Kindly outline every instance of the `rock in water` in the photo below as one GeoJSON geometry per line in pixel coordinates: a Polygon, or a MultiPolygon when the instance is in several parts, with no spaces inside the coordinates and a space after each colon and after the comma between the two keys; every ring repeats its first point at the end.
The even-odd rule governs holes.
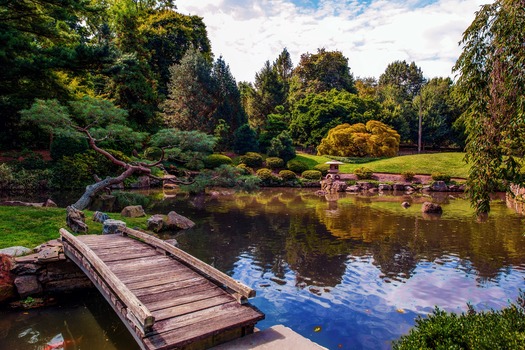
{"type": "Polygon", "coordinates": [[[83,233],[88,233],[88,227],[85,222],[85,216],[83,212],[71,206],[66,207],[67,212],[66,223],[71,230],[76,233],[82,232],[83,233]]]}
{"type": "Polygon", "coordinates": [[[429,202],[425,202],[424,204],[423,202],[422,211],[423,213],[432,214],[442,214],[443,211],[441,206],[438,204],[433,203],[429,202]]]}
{"type": "Polygon", "coordinates": [[[179,214],[174,211],[172,211],[168,213],[167,219],[167,223],[168,229],[187,229],[192,227],[195,226],[195,223],[189,219],[179,214]]]}
{"type": "Polygon", "coordinates": [[[147,229],[158,233],[164,229],[165,225],[164,215],[158,214],[156,214],[152,216],[147,220],[147,229]]]}

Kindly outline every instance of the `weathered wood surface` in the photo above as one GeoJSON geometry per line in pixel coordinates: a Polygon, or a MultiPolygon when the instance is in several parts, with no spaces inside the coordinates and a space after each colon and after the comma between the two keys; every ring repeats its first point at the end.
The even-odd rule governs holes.
{"type": "Polygon", "coordinates": [[[115,235],[87,235],[73,236],[64,230],[60,230],[65,242],[66,255],[71,256],[73,249],[77,254],[75,262],[86,265],[88,260],[99,261],[84,270],[96,275],[99,269],[104,272],[92,281],[102,284],[101,291],[113,288],[114,282],[106,283],[102,280],[108,276],[113,280],[113,276],[121,283],[114,294],[106,297],[130,330],[143,349],[202,349],[215,345],[219,342],[253,332],[254,324],[264,318],[263,314],[248,304],[244,304],[244,298],[254,295],[254,291],[188,254],[156,238],[135,230],[126,229],[125,234],[135,237],[141,240],[115,235]],[[141,312],[133,310],[133,318],[129,316],[129,298],[131,294],[139,302],[130,302],[133,307],[141,306],[141,312]],[[154,324],[139,328],[142,319],[146,323],[154,320],[154,324]],[[128,292],[121,296],[123,286],[128,292]],[[70,241],[75,243],[75,247],[70,247],[70,241]],[[239,298],[241,294],[243,303],[239,303],[239,298]]]}

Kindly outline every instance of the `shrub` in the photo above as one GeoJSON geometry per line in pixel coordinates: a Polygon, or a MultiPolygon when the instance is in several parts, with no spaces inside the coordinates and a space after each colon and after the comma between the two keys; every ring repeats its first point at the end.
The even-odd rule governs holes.
{"type": "Polygon", "coordinates": [[[321,171],[317,170],[307,170],[302,173],[302,177],[309,180],[320,180],[322,176],[322,175],[321,171]]]}
{"type": "Polygon", "coordinates": [[[447,183],[450,182],[452,176],[444,174],[440,172],[435,172],[431,174],[432,179],[435,181],[443,181],[447,183]]]}
{"type": "Polygon", "coordinates": [[[263,157],[259,154],[255,152],[249,152],[244,155],[240,157],[240,162],[245,164],[250,167],[254,168],[261,167],[263,163],[263,157]]]}
{"type": "Polygon", "coordinates": [[[297,160],[291,160],[287,162],[287,168],[292,171],[299,174],[305,172],[303,171],[309,170],[309,169],[308,165],[301,161],[297,160]]]}
{"type": "Polygon", "coordinates": [[[156,161],[160,159],[162,155],[162,149],[158,147],[148,147],[144,152],[144,158],[151,161],[156,161]]]}
{"type": "Polygon", "coordinates": [[[256,133],[248,124],[244,124],[237,129],[234,133],[233,150],[238,154],[244,154],[251,151],[257,151],[259,148],[256,133]]]}
{"type": "Polygon", "coordinates": [[[287,170],[281,170],[279,173],[279,177],[286,181],[290,181],[295,180],[297,176],[296,175],[293,171],[287,170]]]}
{"type": "Polygon", "coordinates": [[[415,173],[411,171],[403,171],[401,175],[405,181],[410,181],[414,180],[415,176],[415,173]]]}
{"type": "Polygon", "coordinates": [[[243,175],[250,175],[254,173],[254,172],[252,168],[243,163],[240,164],[236,166],[241,171],[243,175]]]}
{"type": "Polygon", "coordinates": [[[324,164],[325,163],[321,164],[316,164],[318,165],[314,166],[314,170],[317,170],[321,172],[323,176],[325,176],[327,175],[330,168],[330,165],[328,164],[324,164]]]}
{"type": "Polygon", "coordinates": [[[85,152],[89,147],[86,139],[82,137],[64,136],[55,136],[51,144],[50,149],[50,155],[53,160],[57,161],[61,159],[65,156],[72,156],[76,154],[85,152]]]}
{"type": "Polygon", "coordinates": [[[269,180],[273,177],[274,177],[272,170],[271,170],[267,168],[262,168],[258,170],[257,170],[256,174],[261,180],[266,181],[264,180],[269,180]]]}
{"type": "Polygon", "coordinates": [[[13,170],[12,170],[10,166],[4,163],[0,163],[0,189],[6,189],[10,188],[13,182],[14,178],[13,170]]]}
{"type": "Polygon", "coordinates": [[[468,304],[468,311],[459,315],[452,313],[448,313],[437,308],[426,318],[417,317],[416,325],[409,333],[393,343],[393,349],[401,350],[406,349],[525,349],[525,294],[522,290],[516,303],[512,303],[508,308],[498,311],[477,312],[468,304]]]}
{"type": "Polygon", "coordinates": [[[270,157],[266,159],[266,166],[271,169],[276,169],[284,167],[284,160],[280,158],[276,157],[270,157]]]}
{"type": "Polygon", "coordinates": [[[135,192],[114,191],[112,194],[116,197],[116,211],[121,211],[124,207],[134,205],[140,205],[145,209],[150,203],[150,199],[145,195],[135,192]]]}
{"type": "Polygon", "coordinates": [[[204,159],[204,163],[207,169],[212,169],[216,168],[222,165],[231,165],[233,162],[231,158],[225,155],[219,154],[211,154],[204,159]]]}
{"type": "Polygon", "coordinates": [[[357,179],[372,179],[373,173],[374,172],[370,169],[365,167],[359,167],[354,170],[354,174],[359,178],[357,179]]]}

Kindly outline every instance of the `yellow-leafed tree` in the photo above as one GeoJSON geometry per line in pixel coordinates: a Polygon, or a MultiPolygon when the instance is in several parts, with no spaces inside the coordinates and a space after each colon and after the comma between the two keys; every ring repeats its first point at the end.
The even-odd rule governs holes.
{"type": "Polygon", "coordinates": [[[396,155],[399,149],[400,135],[393,129],[379,121],[371,120],[365,124],[361,123],[352,125],[348,124],[342,124],[330,129],[326,137],[322,139],[320,144],[317,149],[319,155],[328,155],[348,157],[391,157],[396,155]]]}

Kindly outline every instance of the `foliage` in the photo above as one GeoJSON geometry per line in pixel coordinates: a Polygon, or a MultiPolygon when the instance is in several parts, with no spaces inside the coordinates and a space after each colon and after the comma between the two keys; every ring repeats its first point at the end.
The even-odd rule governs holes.
{"type": "Polygon", "coordinates": [[[340,156],[354,156],[363,157],[367,156],[376,157],[392,157],[396,155],[399,149],[400,136],[397,132],[381,122],[371,120],[364,124],[360,123],[352,125],[346,124],[339,125],[329,131],[327,137],[322,139],[321,143],[317,149],[319,155],[324,154],[340,156]]]}
{"type": "Polygon", "coordinates": [[[412,171],[403,171],[401,174],[404,180],[410,182],[414,180],[416,174],[412,171]]]}
{"type": "Polygon", "coordinates": [[[249,152],[244,155],[240,157],[240,162],[247,165],[249,167],[255,168],[260,167],[261,167],[263,163],[263,158],[260,154],[253,152],[249,152]]]}
{"type": "Polygon", "coordinates": [[[244,175],[250,175],[254,173],[254,170],[250,167],[243,163],[236,165],[236,167],[240,170],[241,170],[241,174],[244,175]]]}
{"type": "Polygon", "coordinates": [[[258,143],[255,131],[247,124],[244,124],[236,130],[234,134],[233,149],[237,154],[244,154],[248,152],[255,152],[259,150],[258,143]]]}
{"type": "Polygon", "coordinates": [[[293,141],[290,135],[287,131],[282,131],[281,133],[271,140],[270,145],[268,148],[267,153],[269,156],[282,158],[285,162],[294,158],[296,155],[295,149],[293,145],[293,141]]]}
{"type": "Polygon", "coordinates": [[[301,176],[306,179],[311,180],[320,180],[322,176],[322,175],[321,171],[317,170],[307,170],[303,172],[302,172],[301,176]]]}
{"type": "Polygon", "coordinates": [[[199,173],[194,180],[195,180],[192,184],[183,187],[191,193],[203,193],[207,187],[235,187],[236,189],[249,191],[257,188],[260,182],[259,178],[254,180],[254,176],[244,174],[243,170],[229,165],[222,165],[217,168],[209,170],[205,170],[199,173]]]}
{"type": "Polygon", "coordinates": [[[288,170],[281,170],[278,175],[281,178],[285,181],[292,181],[296,179],[297,178],[296,174],[292,171],[288,170]]]}
{"type": "Polygon", "coordinates": [[[10,187],[12,183],[14,178],[14,174],[13,171],[9,165],[5,163],[0,163],[0,189],[6,189],[10,187]]]}
{"type": "Polygon", "coordinates": [[[518,301],[501,310],[493,310],[481,312],[476,312],[472,306],[468,304],[468,312],[459,315],[445,312],[437,307],[427,318],[417,317],[415,326],[408,335],[403,336],[393,344],[393,349],[399,350],[406,349],[519,349],[525,347],[525,293],[521,290],[518,301]]]}
{"type": "Polygon", "coordinates": [[[299,145],[308,146],[318,145],[332,127],[345,123],[365,123],[369,120],[374,119],[379,113],[379,104],[371,99],[363,99],[354,94],[344,91],[340,91],[334,90],[317,93],[311,93],[307,94],[300,100],[295,103],[292,111],[289,129],[292,137],[299,145]]]}
{"type": "Polygon", "coordinates": [[[356,175],[358,179],[372,179],[373,175],[373,171],[370,169],[366,167],[358,167],[360,168],[356,168],[353,173],[356,175]]]}
{"type": "Polygon", "coordinates": [[[72,156],[78,153],[82,153],[86,151],[89,147],[86,139],[68,135],[58,135],[54,137],[50,147],[50,154],[52,159],[56,161],[60,160],[63,156],[72,156]]]}
{"type": "Polygon", "coordinates": [[[316,170],[320,171],[323,176],[325,176],[327,175],[330,168],[330,165],[328,164],[324,164],[324,163],[322,164],[318,164],[314,166],[314,170],[316,170]]]}
{"type": "Polygon", "coordinates": [[[318,93],[334,89],[353,93],[357,92],[354,85],[354,79],[350,71],[348,64],[348,59],[339,51],[327,51],[323,48],[318,50],[316,54],[307,53],[301,55],[300,62],[292,73],[296,83],[292,85],[290,94],[292,101],[297,100],[300,95],[307,93],[318,93]]]}
{"type": "Polygon", "coordinates": [[[447,183],[450,182],[451,178],[451,176],[440,172],[435,172],[431,174],[432,179],[435,181],[443,181],[447,183]]]}
{"type": "Polygon", "coordinates": [[[267,168],[261,168],[256,171],[256,174],[261,180],[266,181],[267,181],[273,178],[274,176],[272,170],[267,168]]]}
{"type": "Polygon", "coordinates": [[[416,96],[418,95],[425,82],[421,68],[416,65],[414,61],[409,64],[405,61],[395,61],[387,66],[384,73],[379,78],[378,86],[384,86],[391,85],[398,89],[401,92],[404,99],[412,100],[416,96]]]}
{"type": "Polygon", "coordinates": [[[155,161],[160,159],[162,155],[162,149],[158,147],[149,147],[145,149],[143,154],[145,159],[152,161],[155,161]]]}
{"type": "Polygon", "coordinates": [[[219,154],[211,154],[204,159],[204,163],[206,167],[206,168],[211,169],[216,168],[224,164],[229,165],[231,165],[233,162],[231,158],[225,155],[219,154]]]}
{"type": "Polygon", "coordinates": [[[196,130],[192,131],[183,131],[176,129],[162,129],[156,134],[152,136],[151,141],[152,146],[162,148],[167,148],[166,153],[168,160],[184,166],[190,169],[202,169],[204,166],[204,159],[209,155],[213,153],[213,149],[215,145],[216,139],[212,136],[196,130]]]}
{"type": "Polygon", "coordinates": [[[459,74],[457,82],[458,93],[466,109],[462,117],[465,123],[467,135],[466,158],[471,165],[468,181],[468,191],[472,204],[478,213],[487,213],[490,209],[490,194],[496,190],[501,179],[516,183],[523,183],[521,171],[525,147],[523,135],[525,128],[525,94],[525,68],[524,64],[525,54],[522,43],[525,42],[525,16],[523,16],[523,0],[497,0],[481,7],[474,20],[464,33],[461,43],[463,50],[453,70],[459,74]]]}
{"type": "Polygon", "coordinates": [[[280,185],[280,179],[273,173],[271,169],[266,168],[262,168],[257,170],[256,175],[260,180],[261,178],[261,185],[266,186],[275,186],[280,185]]]}
{"type": "Polygon", "coordinates": [[[459,145],[463,143],[462,137],[454,125],[461,113],[460,108],[453,94],[453,81],[449,78],[433,78],[422,87],[419,95],[415,97],[413,101],[422,119],[422,143],[434,147],[450,146],[455,144],[459,145]]]}
{"type": "Polygon", "coordinates": [[[16,169],[3,162],[0,166],[0,190],[13,191],[34,191],[46,189],[48,188],[48,183],[51,173],[50,169],[25,169],[20,167],[16,169]]]}
{"type": "Polygon", "coordinates": [[[276,157],[267,157],[265,161],[266,167],[268,167],[270,169],[278,169],[284,167],[285,162],[284,161],[282,158],[276,157]]]}
{"type": "Polygon", "coordinates": [[[296,159],[293,159],[287,162],[287,168],[297,174],[300,174],[307,170],[309,170],[309,166],[305,163],[301,161],[296,159]]]}
{"type": "Polygon", "coordinates": [[[129,206],[136,205],[140,205],[144,208],[147,208],[151,201],[149,197],[143,194],[135,192],[115,191],[111,194],[116,197],[115,210],[116,211],[122,210],[124,207],[129,206]]]}

